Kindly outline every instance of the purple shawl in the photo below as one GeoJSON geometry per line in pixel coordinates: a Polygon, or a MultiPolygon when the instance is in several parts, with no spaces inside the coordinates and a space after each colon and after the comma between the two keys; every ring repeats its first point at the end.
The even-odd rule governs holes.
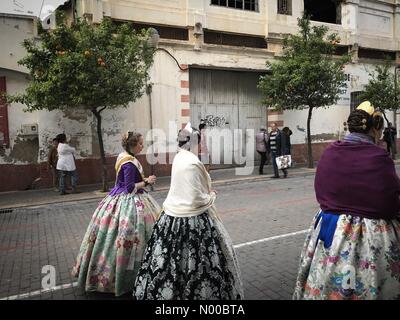
{"type": "Polygon", "coordinates": [[[331,144],[324,152],[318,164],[315,180],[315,187],[316,197],[323,211],[339,214],[350,214],[372,219],[390,219],[399,215],[400,209],[400,181],[396,173],[393,161],[385,150],[371,143],[362,140],[358,141],[338,141],[331,144]]]}

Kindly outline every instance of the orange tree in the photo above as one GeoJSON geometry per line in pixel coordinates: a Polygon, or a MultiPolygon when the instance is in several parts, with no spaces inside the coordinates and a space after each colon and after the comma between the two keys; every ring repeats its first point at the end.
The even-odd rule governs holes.
{"type": "Polygon", "coordinates": [[[24,41],[23,45],[28,54],[18,63],[27,67],[30,72],[31,80],[24,93],[6,97],[8,102],[19,102],[26,105],[26,111],[84,108],[90,110],[96,119],[97,125],[97,133],[102,163],[102,175],[103,191],[107,190],[107,174],[105,154],[102,133],[102,118],[101,113],[107,108],[127,107],[129,102],[133,102],[143,94],[148,78],[148,72],[153,60],[154,49],[148,44],[149,30],[143,30],[137,32],[127,23],[117,26],[108,18],[96,26],[82,20],[67,25],[62,18],[54,30],[47,31],[39,27],[40,40],[30,39],[24,41]]]}
{"type": "Polygon", "coordinates": [[[286,36],[284,40],[284,49],[283,56],[273,63],[267,62],[268,73],[260,78],[259,86],[265,98],[265,104],[277,110],[295,110],[308,109],[307,126],[308,167],[313,168],[311,136],[310,124],[313,110],[320,107],[326,107],[337,102],[345,85],[344,65],[350,60],[348,55],[337,58],[333,58],[335,47],[340,41],[336,34],[327,35],[329,29],[325,26],[311,26],[309,17],[305,15],[298,19],[299,34],[286,36]]]}
{"type": "MultiPolygon", "coordinates": [[[[381,65],[377,65],[373,71],[369,73],[370,78],[368,83],[360,96],[361,99],[370,101],[373,105],[381,110],[389,127],[389,121],[386,116],[385,111],[397,111],[398,107],[398,103],[400,96],[399,92],[396,87],[396,80],[395,76],[391,71],[392,66],[390,60],[386,60],[384,64],[381,65]]],[[[393,159],[395,159],[396,149],[395,138],[389,129],[391,150],[393,159]]]]}

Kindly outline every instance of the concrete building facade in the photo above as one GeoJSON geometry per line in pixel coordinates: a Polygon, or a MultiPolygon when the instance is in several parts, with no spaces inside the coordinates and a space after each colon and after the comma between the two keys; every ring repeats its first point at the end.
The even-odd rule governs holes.
{"type": "MultiPolygon", "coordinates": [[[[117,22],[133,22],[135,28],[153,27],[160,36],[151,71],[151,83],[143,97],[125,109],[104,112],[104,142],[110,169],[110,179],[113,178],[113,163],[121,148],[120,143],[121,133],[129,129],[134,129],[145,134],[147,146],[140,158],[148,172],[152,171],[157,175],[168,175],[176,144],[176,131],[190,122],[197,127],[200,120],[205,118],[211,128],[234,130],[242,133],[238,141],[233,139],[232,151],[222,147],[216,151],[224,164],[241,163],[238,159],[246,153],[246,145],[251,145],[252,136],[246,134],[246,129],[253,129],[257,132],[261,126],[276,122],[279,127],[288,126],[292,129],[293,156],[297,162],[306,162],[306,127],[307,111],[292,111],[278,112],[268,109],[261,103],[262,97],[257,88],[258,77],[266,72],[265,63],[273,60],[282,53],[282,39],[285,34],[297,32],[297,20],[304,10],[312,14],[312,25],[327,25],[331,32],[337,32],[342,40],[337,53],[350,52],[353,60],[346,66],[347,88],[335,106],[316,110],[311,123],[314,155],[316,161],[326,145],[346,134],[345,122],[351,108],[359,102],[358,95],[368,81],[369,74],[377,64],[382,63],[384,55],[389,56],[394,66],[400,62],[400,0],[360,0],[326,1],[306,0],[178,0],[164,1],[126,0],[77,0],[65,9],[78,17],[83,17],[94,23],[100,22],[103,17],[110,17],[117,22]],[[151,164],[145,156],[147,151],[155,154],[152,159],[167,159],[167,164],[151,164]]],[[[0,154],[1,171],[19,178],[10,184],[0,183],[0,191],[28,188],[34,186],[47,186],[50,181],[44,164],[51,139],[57,134],[64,131],[78,151],[77,161],[82,183],[100,182],[97,139],[95,132],[95,121],[90,113],[82,110],[67,113],[62,111],[23,113],[23,105],[2,105],[0,110],[7,109],[7,116],[1,118],[1,130],[4,136],[0,154]]],[[[22,90],[27,84],[27,71],[15,62],[25,54],[20,44],[24,38],[35,36],[35,20],[31,17],[19,17],[2,15],[0,27],[0,42],[6,46],[0,55],[0,90],[14,93],[22,90]]],[[[392,114],[388,114],[390,121],[399,122],[392,114]]]]}

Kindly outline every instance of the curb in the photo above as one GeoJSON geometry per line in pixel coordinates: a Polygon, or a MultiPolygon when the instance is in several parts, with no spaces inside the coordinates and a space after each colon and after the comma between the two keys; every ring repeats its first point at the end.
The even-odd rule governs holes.
{"type": "MultiPolygon", "coordinates": [[[[53,204],[65,204],[73,202],[85,201],[90,200],[100,199],[104,198],[107,194],[107,192],[97,191],[91,191],[87,196],[83,196],[79,198],[73,199],[65,199],[65,198],[61,200],[58,198],[53,201],[47,200],[40,201],[31,203],[19,204],[8,206],[0,206],[0,214],[11,210],[23,208],[29,208],[46,205],[53,204]]],[[[240,178],[219,180],[214,180],[212,183],[213,186],[221,186],[237,184],[243,182],[248,183],[252,182],[269,181],[274,180],[266,175],[261,176],[253,176],[244,178],[240,178]]],[[[292,172],[289,177],[298,176],[307,176],[315,174],[315,169],[310,169],[306,168],[299,172],[292,172]]],[[[167,187],[161,187],[153,191],[152,193],[157,193],[167,191],[169,190],[169,186],[167,187]]]]}

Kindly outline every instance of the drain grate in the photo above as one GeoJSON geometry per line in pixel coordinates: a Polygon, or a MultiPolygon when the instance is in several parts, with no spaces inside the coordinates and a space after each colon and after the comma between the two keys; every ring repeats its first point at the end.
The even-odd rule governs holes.
{"type": "Polygon", "coordinates": [[[9,209],[5,208],[7,209],[0,209],[0,214],[12,213],[14,210],[13,209],[9,209]]]}

